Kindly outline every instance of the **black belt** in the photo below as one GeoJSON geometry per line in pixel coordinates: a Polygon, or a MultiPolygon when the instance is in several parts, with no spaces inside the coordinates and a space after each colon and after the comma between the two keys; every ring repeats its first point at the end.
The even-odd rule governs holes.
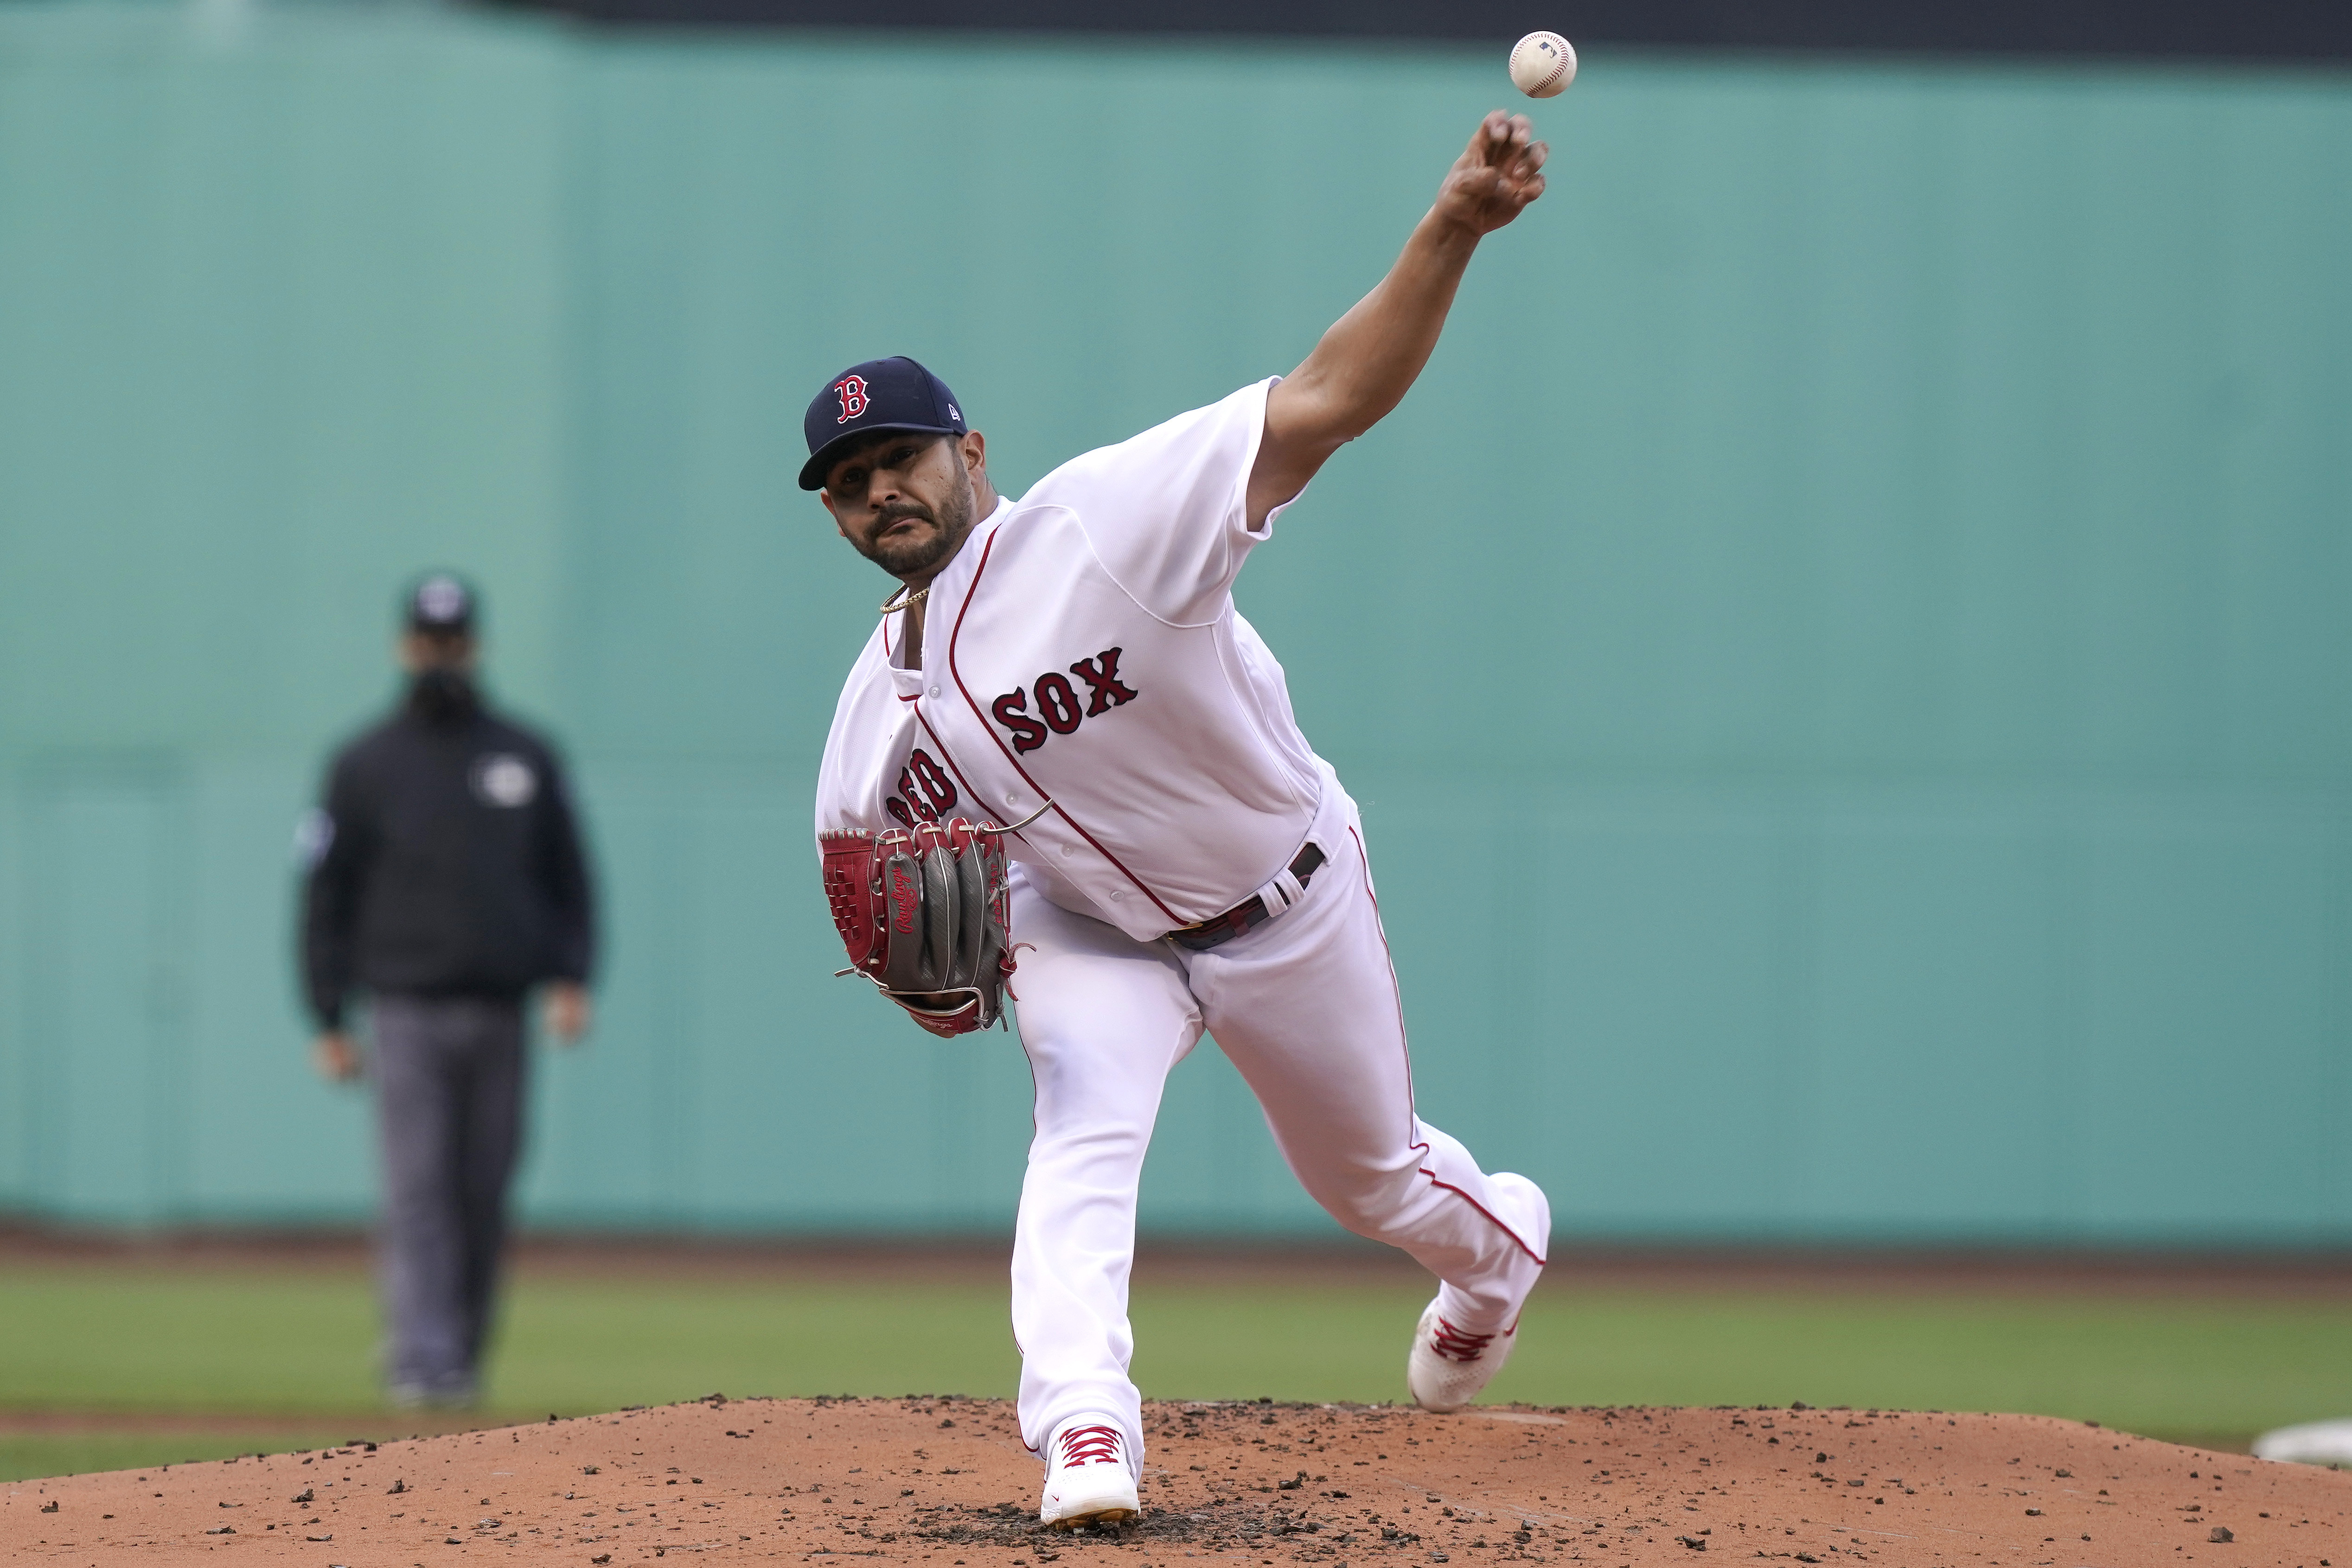
{"type": "MultiPolygon", "coordinates": [[[[1253,896],[1243,904],[1209,919],[1169,932],[1168,939],[1192,951],[1207,950],[1256,927],[1273,916],[1261,897],[1253,896]]],[[[1319,847],[1310,841],[1287,867],[1303,888],[1327,859],[1319,847]]]]}

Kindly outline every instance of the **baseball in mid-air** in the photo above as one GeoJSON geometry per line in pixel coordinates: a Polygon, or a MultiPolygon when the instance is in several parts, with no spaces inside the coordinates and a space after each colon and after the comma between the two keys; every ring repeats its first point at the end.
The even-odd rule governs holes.
{"type": "Polygon", "coordinates": [[[1577,57],[1571,45],[1562,37],[1548,30],[1528,34],[1513,47],[1509,60],[1509,73],[1514,85],[1528,97],[1541,99],[1555,96],[1567,89],[1576,75],[1577,57]]]}

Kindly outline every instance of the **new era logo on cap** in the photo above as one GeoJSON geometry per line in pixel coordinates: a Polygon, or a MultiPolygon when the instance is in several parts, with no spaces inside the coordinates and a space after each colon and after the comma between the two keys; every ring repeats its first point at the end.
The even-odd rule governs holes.
{"type": "Polygon", "coordinates": [[[953,392],[937,377],[912,359],[895,357],[856,364],[833,379],[810,404],[803,422],[810,455],[799,476],[800,486],[809,491],[823,488],[825,475],[841,452],[870,434],[894,431],[961,435],[968,429],[953,392]]]}

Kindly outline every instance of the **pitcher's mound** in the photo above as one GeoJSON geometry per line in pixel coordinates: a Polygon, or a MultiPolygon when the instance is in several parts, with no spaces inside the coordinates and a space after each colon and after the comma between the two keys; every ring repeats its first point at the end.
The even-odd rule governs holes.
{"type": "Polygon", "coordinates": [[[1402,1408],[1222,1404],[1148,1406],[1142,1521],[1102,1533],[1053,1533],[1034,1523],[1040,1467],[1024,1450],[1008,1405],[967,1399],[730,1400],[699,1403],[383,1445],[14,1484],[0,1509],[0,1544],[16,1555],[93,1564],[277,1562],[392,1568],[510,1560],[623,1566],[684,1552],[715,1560],[869,1558],[947,1568],[1081,1563],[1174,1568],[1186,1557],[1228,1563],[1691,1563],[1693,1552],[1784,1562],[2141,1567],[2170,1563],[2352,1565],[2352,1476],[2174,1446],[2050,1418],[1807,1409],[1480,1409],[1444,1417],[1402,1408]]]}

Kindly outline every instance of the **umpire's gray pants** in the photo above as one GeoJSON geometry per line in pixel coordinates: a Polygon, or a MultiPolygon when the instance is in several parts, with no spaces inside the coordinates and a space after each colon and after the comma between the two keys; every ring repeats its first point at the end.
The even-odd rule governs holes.
{"type": "Polygon", "coordinates": [[[505,1199],[520,1148],[526,1056],[520,1000],[387,996],[375,998],[373,1010],[373,1053],[384,1190],[379,1249],[380,1281],[391,1338],[386,1377],[394,1387],[447,1394],[469,1391],[489,1323],[505,1226],[505,1199]]]}

